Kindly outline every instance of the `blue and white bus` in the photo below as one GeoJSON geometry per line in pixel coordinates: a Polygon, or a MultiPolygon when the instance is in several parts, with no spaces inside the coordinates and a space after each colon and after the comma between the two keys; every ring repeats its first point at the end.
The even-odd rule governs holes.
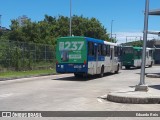
{"type": "Polygon", "coordinates": [[[112,43],[101,40],[96,39],[87,37],[82,37],[76,36],[78,37],[62,37],[57,40],[56,55],[56,61],[57,59],[56,65],[56,69],[57,73],[75,73],[73,74],[77,77],[87,75],[92,75],[99,74],[101,78],[102,77],[104,76],[104,72],[105,73],[111,72],[118,73],[120,67],[120,63],[118,57],[120,54],[120,48],[116,43],[112,43]]]}

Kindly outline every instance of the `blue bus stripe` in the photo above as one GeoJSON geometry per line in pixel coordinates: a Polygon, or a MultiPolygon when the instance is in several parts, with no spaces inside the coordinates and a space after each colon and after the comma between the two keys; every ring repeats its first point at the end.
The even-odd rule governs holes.
{"type": "Polygon", "coordinates": [[[96,43],[104,44],[104,41],[102,40],[92,38],[86,37],[86,41],[88,41],[96,43]]]}

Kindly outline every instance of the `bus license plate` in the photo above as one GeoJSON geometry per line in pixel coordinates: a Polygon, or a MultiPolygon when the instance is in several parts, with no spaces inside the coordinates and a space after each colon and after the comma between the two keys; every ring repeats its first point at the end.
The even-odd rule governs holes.
{"type": "Polygon", "coordinates": [[[80,65],[75,65],[74,68],[82,68],[82,66],[80,65]]]}

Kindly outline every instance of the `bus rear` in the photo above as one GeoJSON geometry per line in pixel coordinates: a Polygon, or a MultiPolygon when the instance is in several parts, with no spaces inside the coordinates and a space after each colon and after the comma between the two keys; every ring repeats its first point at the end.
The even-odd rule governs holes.
{"type": "Polygon", "coordinates": [[[126,67],[128,69],[131,67],[140,67],[141,65],[141,52],[142,48],[140,47],[123,47],[122,52],[122,65],[126,67]]]}
{"type": "Polygon", "coordinates": [[[62,37],[57,40],[56,55],[56,69],[57,73],[87,73],[88,68],[87,67],[87,46],[86,42],[85,37],[62,37]]]}
{"type": "Polygon", "coordinates": [[[122,65],[126,67],[127,68],[129,68],[134,65],[134,60],[133,62],[134,58],[134,54],[133,47],[123,47],[122,52],[122,65]]]}

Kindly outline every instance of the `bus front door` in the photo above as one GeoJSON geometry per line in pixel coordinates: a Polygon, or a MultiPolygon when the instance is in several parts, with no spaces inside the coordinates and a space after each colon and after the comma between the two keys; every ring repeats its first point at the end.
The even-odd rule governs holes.
{"type": "Polygon", "coordinates": [[[115,49],[111,48],[110,57],[110,61],[111,69],[109,70],[113,71],[114,67],[114,50],[115,49]]]}

